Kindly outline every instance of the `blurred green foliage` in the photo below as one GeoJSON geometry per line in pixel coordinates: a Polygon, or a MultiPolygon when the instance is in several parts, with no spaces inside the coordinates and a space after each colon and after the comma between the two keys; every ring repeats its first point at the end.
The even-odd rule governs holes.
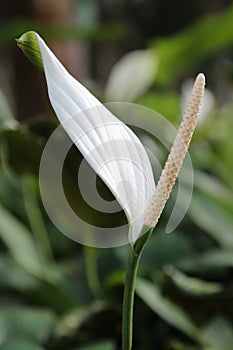
{"type": "MultiPolygon", "coordinates": [[[[177,126],[182,109],[180,81],[200,69],[207,70],[207,85],[214,98],[214,105],[208,110],[207,106],[199,123],[190,149],[190,153],[194,168],[195,179],[193,196],[188,213],[183,221],[171,235],[164,233],[174,196],[170,200],[160,221],[142,257],[136,293],[134,349],[199,350],[231,350],[233,342],[233,177],[233,120],[232,85],[233,10],[232,6],[221,14],[204,17],[182,32],[169,37],[152,40],[145,50],[153,54],[158,62],[158,67],[150,72],[154,78],[141,83],[145,88],[131,92],[132,101],[140,103],[161,113],[177,126]],[[222,66],[222,60],[228,64],[222,66]],[[221,97],[227,91],[226,98],[221,97]]],[[[125,269],[128,253],[128,246],[108,250],[83,247],[65,237],[49,220],[41,202],[38,183],[38,173],[40,158],[47,139],[58,124],[52,116],[35,117],[22,124],[15,121],[4,95],[0,94],[0,290],[0,350],[109,350],[120,349],[121,335],[121,310],[125,269]]],[[[88,31],[59,28],[43,28],[46,37],[62,34],[62,39],[81,37],[85,40],[120,39],[125,28],[110,26],[111,30],[103,26],[96,31],[92,28],[88,31]]],[[[80,161],[81,155],[77,153],[66,166],[67,191],[70,202],[95,222],[114,226],[115,217],[101,215],[80,204],[80,194],[72,190],[76,172],[73,160],[80,161]]],[[[27,29],[32,29],[31,24],[9,23],[0,39],[0,44],[10,44],[10,40],[27,29]]],[[[115,67],[123,77],[128,74],[127,65],[117,62],[115,67]]],[[[127,81],[119,79],[117,89],[127,90],[127,81]]],[[[129,76],[131,89],[136,78],[133,70],[129,76]]],[[[117,218],[117,222],[126,220],[121,212],[117,218]]],[[[164,150],[157,144],[158,150],[166,157],[164,150]]],[[[107,96],[104,90],[102,96],[107,96]]],[[[106,189],[100,184],[106,194],[106,189]]]]}

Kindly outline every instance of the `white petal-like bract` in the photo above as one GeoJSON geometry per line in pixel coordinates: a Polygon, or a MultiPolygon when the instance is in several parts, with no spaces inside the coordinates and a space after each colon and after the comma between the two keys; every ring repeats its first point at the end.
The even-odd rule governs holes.
{"type": "Polygon", "coordinates": [[[47,46],[43,40],[37,35],[38,42],[42,57],[50,101],[59,120],[74,143],[91,166],[109,188],[112,192],[124,210],[128,219],[130,228],[129,235],[129,241],[133,242],[140,234],[143,224],[145,212],[155,188],[154,180],[151,165],[146,152],[140,141],[134,133],[122,122],[118,119],[83,86],[75,79],[70,75],[47,46]]]}

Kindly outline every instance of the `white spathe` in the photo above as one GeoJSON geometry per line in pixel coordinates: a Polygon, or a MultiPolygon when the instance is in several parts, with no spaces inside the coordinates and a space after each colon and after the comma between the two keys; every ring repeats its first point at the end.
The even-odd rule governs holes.
{"type": "Polygon", "coordinates": [[[83,86],[69,74],[38,34],[36,34],[42,57],[50,101],[59,120],[74,143],[91,166],[113,193],[125,212],[129,222],[129,241],[134,242],[140,233],[143,225],[145,212],[155,188],[154,180],[151,165],[146,152],[140,141],[134,133],[122,122],[118,119],[99,101],[83,86]]]}

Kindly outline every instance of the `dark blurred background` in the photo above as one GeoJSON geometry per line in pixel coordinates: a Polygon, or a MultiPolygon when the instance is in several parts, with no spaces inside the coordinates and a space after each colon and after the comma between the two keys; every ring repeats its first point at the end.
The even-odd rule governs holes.
{"type": "MultiPolygon", "coordinates": [[[[172,36],[195,23],[197,19],[219,14],[233,3],[229,0],[201,1],[158,1],[154,0],[140,1],[98,1],[84,0],[80,1],[62,0],[52,1],[42,0],[13,2],[2,0],[1,5],[1,69],[12,78],[8,83],[14,94],[15,110],[17,119],[24,119],[38,113],[42,113],[49,109],[43,86],[43,78],[28,63],[26,59],[14,44],[14,39],[19,37],[25,31],[34,29],[41,34],[72,74],[83,81],[91,79],[103,87],[115,62],[125,53],[131,50],[144,48],[157,39],[166,38],[172,36]],[[22,81],[24,82],[22,90],[22,81]]],[[[209,55],[201,64],[203,68],[205,63],[216,57],[209,55]]],[[[191,48],[195,51],[202,43],[195,43],[199,46],[191,48]]]]}
{"type": "MultiPolygon", "coordinates": [[[[0,350],[109,350],[120,349],[121,335],[121,313],[124,275],[129,247],[110,249],[96,249],[82,246],[66,238],[49,220],[41,202],[38,183],[39,162],[46,140],[58,124],[49,103],[43,74],[35,69],[17,46],[15,39],[28,30],[35,30],[40,34],[69,71],[96,95],[103,102],[116,101],[135,102],[159,112],[177,128],[185,101],[197,72],[204,72],[207,78],[207,89],[204,105],[190,151],[195,176],[194,191],[188,214],[175,231],[168,236],[164,232],[175,197],[171,198],[144,254],[139,272],[139,281],[136,294],[134,350],[232,350],[233,343],[233,137],[233,2],[229,0],[196,1],[148,0],[45,0],[18,1],[2,0],[0,6],[0,238],[0,350]]],[[[79,164],[82,158],[77,150],[72,149],[67,160],[66,177],[67,195],[77,211],[84,211],[92,221],[111,226],[116,222],[116,217],[106,217],[85,207],[78,192],[74,190],[77,169],[73,164],[79,164]]],[[[146,135],[155,146],[162,164],[165,160],[168,152],[151,136],[146,135]]],[[[124,223],[125,217],[121,212],[117,220],[124,223]]],[[[136,130],[139,137],[144,137],[143,130],[136,130]]],[[[104,185],[99,186],[106,192],[104,185]]]]}

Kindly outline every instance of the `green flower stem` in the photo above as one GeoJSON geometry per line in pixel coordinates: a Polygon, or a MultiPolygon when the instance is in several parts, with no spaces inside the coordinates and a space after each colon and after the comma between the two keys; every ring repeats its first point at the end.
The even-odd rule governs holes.
{"type": "Polygon", "coordinates": [[[138,267],[141,255],[146,244],[153,230],[153,229],[149,228],[147,232],[141,237],[136,241],[134,245],[130,245],[130,253],[128,263],[126,276],[125,283],[124,295],[123,304],[123,310],[122,331],[122,350],[132,350],[133,328],[133,319],[134,299],[136,279],[138,267]]]}
{"type": "Polygon", "coordinates": [[[123,307],[122,342],[122,350],[130,350],[132,347],[133,323],[133,313],[134,301],[135,285],[137,272],[140,256],[136,255],[135,254],[133,246],[130,246],[130,252],[127,271],[126,275],[125,284],[124,294],[123,307]]]}

